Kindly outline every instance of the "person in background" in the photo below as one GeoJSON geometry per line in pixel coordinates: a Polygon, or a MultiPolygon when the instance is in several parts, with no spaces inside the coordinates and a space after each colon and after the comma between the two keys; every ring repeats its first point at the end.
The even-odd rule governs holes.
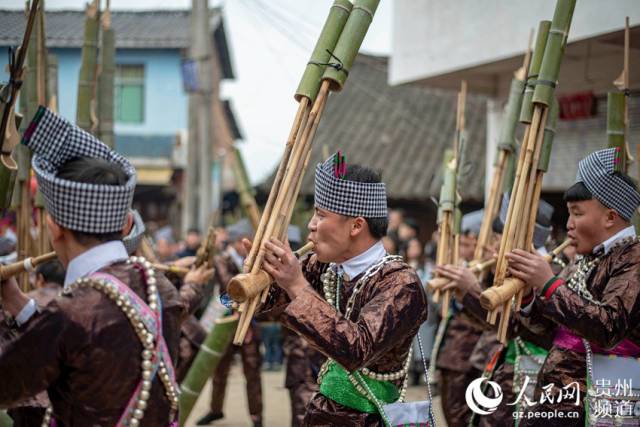
{"type": "Polygon", "coordinates": [[[192,228],[187,231],[184,243],[184,248],[176,254],[177,258],[183,258],[189,256],[196,256],[197,251],[201,244],[202,238],[200,231],[196,228],[192,228]]]}
{"type": "Polygon", "coordinates": [[[382,238],[382,241],[384,248],[388,254],[393,255],[393,254],[397,254],[397,246],[395,241],[391,236],[387,235],[382,238]]]}
{"type": "MultiPolygon", "coordinates": [[[[388,216],[389,220],[389,224],[387,234],[393,241],[395,250],[393,253],[396,253],[400,242],[399,231],[400,226],[404,220],[404,214],[402,210],[398,209],[390,209],[388,216]]],[[[387,252],[391,254],[392,252],[387,252]]]]}
{"type": "MultiPolygon", "coordinates": [[[[242,345],[229,345],[220,360],[213,374],[212,383],[212,391],[209,412],[197,421],[197,425],[207,425],[224,417],[223,409],[228,377],[235,353],[240,353],[244,375],[246,380],[246,394],[251,421],[254,427],[262,427],[262,418],[263,408],[261,374],[262,356],[260,352],[260,330],[253,321],[242,345]]],[[[244,260],[248,253],[242,243],[242,238],[251,238],[254,232],[251,225],[247,219],[243,219],[227,228],[228,238],[228,245],[223,253],[215,257],[215,280],[220,287],[220,295],[226,294],[226,286],[230,279],[242,271],[244,260]]]]}

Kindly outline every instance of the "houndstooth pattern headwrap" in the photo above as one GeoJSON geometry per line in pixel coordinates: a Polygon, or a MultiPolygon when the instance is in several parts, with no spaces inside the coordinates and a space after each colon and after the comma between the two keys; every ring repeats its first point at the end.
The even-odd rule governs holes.
{"type": "Polygon", "coordinates": [[[137,210],[131,209],[130,211],[133,216],[133,224],[131,229],[128,235],[123,238],[123,243],[129,255],[133,255],[135,253],[139,246],[146,230],[145,225],[140,215],[137,210]]]}
{"type": "Polygon", "coordinates": [[[60,226],[76,231],[95,234],[101,234],[121,231],[125,224],[127,214],[130,208],[136,183],[136,172],[133,166],[122,156],[112,150],[93,136],[45,108],[40,107],[21,142],[34,151],[32,166],[35,172],[39,188],[43,194],[47,211],[60,226]],[[88,184],[61,179],[56,176],[59,168],[66,162],[79,157],[100,158],[119,165],[128,177],[126,184],[122,186],[88,184]]]}
{"type": "Polygon", "coordinates": [[[336,213],[352,217],[379,218],[387,217],[387,207],[386,188],[384,183],[364,183],[351,181],[337,177],[334,171],[334,156],[330,156],[324,163],[316,165],[315,176],[315,206],[336,213]]]}
{"type": "Polygon", "coordinates": [[[610,148],[593,152],[578,163],[578,172],[576,178],[576,182],[582,182],[598,201],[607,207],[616,211],[625,220],[629,221],[640,204],[640,194],[636,188],[630,185],[618,175],[614,173],[618,171],[619,156],[622,155],[619,148],[610,148]]]}

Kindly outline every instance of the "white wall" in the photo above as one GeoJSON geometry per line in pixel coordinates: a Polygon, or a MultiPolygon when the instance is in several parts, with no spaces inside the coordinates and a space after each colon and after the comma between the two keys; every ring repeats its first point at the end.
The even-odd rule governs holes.
{"type": "MultiPolygon", "coordinates": [[[[552,20],[556,0],[393,0],[392,37],[392,48],[389,79],[391,84],[398,84],[430,77],[514,56],[523,52],[526,48],[530,30],[537,28],[539,20],[552,20]]],[[[640,25],[640,0],[578,0],[575,10],[569,37],[570,42],[621,29],[624,25],[624,16],[630,16],[630,26],[640,25]]]]}

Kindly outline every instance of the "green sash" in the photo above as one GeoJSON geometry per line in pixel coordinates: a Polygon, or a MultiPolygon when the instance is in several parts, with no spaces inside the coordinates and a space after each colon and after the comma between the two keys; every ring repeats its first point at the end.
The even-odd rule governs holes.
{"type": "MultiPolygon", "coordinates": [[[[379,413],[376,405],[358,391],[352,383],[346,370],[335,361],[331,360],[320,384],[320,393],[326,397],[344,406],[366,413],[379,413]]],[[[396,402],[400,396],[397,387],[392,383],[388,381],[381,381],[372,379],[362,374],[361,376],[373,394],[382,404],[386,404],[396,402]]]]}
{"type": "MultiPolygon", "coordinates": [[[[505,363],[513,365],[515,364],[517,354],[516,351],[516,346],[517,344],[515,340],[510,340],[508,344],[507,351],[505,357],[505,363]]],[[[532,343],[525,340],[522,340],[525,346],[533,356],[538,357],[547,357],[548,351],[532,343]]]]}

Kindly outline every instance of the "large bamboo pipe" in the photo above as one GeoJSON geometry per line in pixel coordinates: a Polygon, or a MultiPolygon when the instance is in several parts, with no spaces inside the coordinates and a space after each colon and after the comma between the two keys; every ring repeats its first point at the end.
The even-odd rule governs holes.
{"type": "MultiPolygon", "coordinates": [[[[520,292],[524,289],[524,283],[518,279],[512,278],[506,278],[503,286],[497,287],[492,287],[482,292],[480,296],[480,302],[483,308],[490,311],[496,310],[506,303],[510,302],[514,295],[520,292]]],[[[563,250],[571,244],[571,240],[567,239],[550,253],[544,257],[547,262],[552,262],[555,257],[561,254],[563,250]]]]}
{"type": "MultiPolygon", "coordinates": [[[[255,274],[250,273],[237,275],[231,279],[227,286],[227,291],[230,297],[235,301],[241,303],[258,296],[265,289],[274,282],[273,278],[264,270],[259,270],[259,272],[255,274]]],[[[293,253],[299,258],[302,257],[312,251],[314,246],[312,242],[309,242],[293,253]]]]}

